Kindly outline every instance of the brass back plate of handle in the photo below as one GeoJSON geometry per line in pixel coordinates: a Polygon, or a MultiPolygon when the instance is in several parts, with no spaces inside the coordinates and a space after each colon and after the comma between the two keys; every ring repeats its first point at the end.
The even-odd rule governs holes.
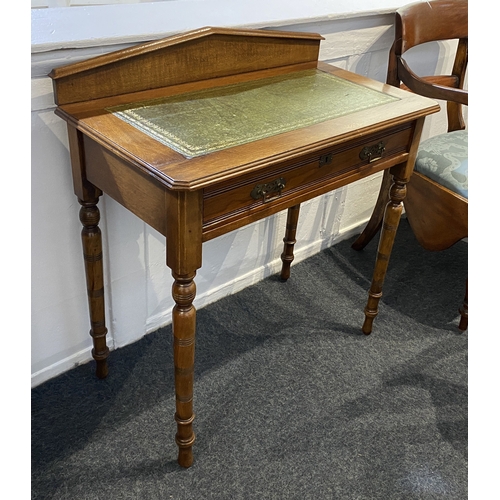
{"type": "Polygon", "coordinates": [[[264,203],[271,201],[280,197],[281,196],[281,192],[284,188],[286,184],[285,178],[281,177],[269,183],[261,184],[257,184],[253,189],[251,193],[251,197],[256,200],[262,199],[264,203]]]}
{"type": "Polygon", "coordinates": [[[359,155],[361,160],[367,160],[370,162],[376,161],[376,160],[380,159],[385,151],[385,145],[382,141],[377,144],[372,146],[367,146],[362,149],[359,155]]]}

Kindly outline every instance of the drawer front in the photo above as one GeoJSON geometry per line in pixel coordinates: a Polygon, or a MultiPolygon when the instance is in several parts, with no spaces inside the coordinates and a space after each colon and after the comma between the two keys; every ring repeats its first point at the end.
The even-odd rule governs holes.
{"type": "Polygon", "coordinates": [[[292,198],[323,183],[327,183],[336,178],[348,175],[366,166],[375,167],[379,163],[408,151],[412,136],[412,128],[408,127],[384,134],[380,134],[318,152],[299,161],[284,163],[238,179],[224,182],[206,189],[204,193],[204,226],[239,213],[269,208],[269,204],[288,197],[292,198]]]}

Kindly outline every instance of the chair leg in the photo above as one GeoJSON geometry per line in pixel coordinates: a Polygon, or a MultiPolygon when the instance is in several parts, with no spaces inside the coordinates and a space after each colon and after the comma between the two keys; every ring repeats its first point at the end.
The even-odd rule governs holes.
{"type": "Polygon", "coordinates": [[[385,208],[389,200],[389,193],[392,182],[392,177],[388,168],[384,172],[378,198],[371,217],[367,225],[363,231],[358,237],[352,245],[352,248],[356,250],[362,250],[373,238],[381,228],[384,214],[385,208]]]}
{"type": "Polygon", "coordinates": [[[459,310],[461,317],[458,328],[462,331],[465,331],[468,327],[468,280],[467,278],[466,285],[466,291],[463,303],[459,309],[459,310]]]}

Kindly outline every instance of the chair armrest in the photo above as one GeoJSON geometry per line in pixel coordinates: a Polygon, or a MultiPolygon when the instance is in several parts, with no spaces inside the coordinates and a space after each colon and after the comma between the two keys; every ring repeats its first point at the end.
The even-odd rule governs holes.
{"type": "Polygon", "coordinates": [[[455,102],[461,104],[468,105],[468,91],[459,88],[455,88],[431,83],[413,73],[406,62],[402,57],[398,57],[398,72],[400,80],[411,90],[420,95],[431,98],[455,102]]]}

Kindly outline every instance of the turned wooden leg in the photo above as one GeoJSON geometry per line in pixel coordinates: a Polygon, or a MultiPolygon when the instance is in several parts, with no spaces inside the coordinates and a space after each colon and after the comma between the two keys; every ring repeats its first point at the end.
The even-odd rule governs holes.
{"type": "Polygon", "coordinates": [[[80,217],[83,227],[81,232],[86,276],[91,327],[90,334],[93,339],[93,346],[92,355],[96,362],[96,375],[100,378],[105,378],[108,373],[107,359],[109,354],[109,349],[106,344],[107,329],[105,325],[105,311],[101,232],[98,225],[100,218],[99,210],[97,206],[98,197],[87,201],[79,200],[81,206],[80,217]]]}
{"type": "Polygon", "coordinates": [[[202,263],[202,190],[193,192],[177,191],[166,191],[167,211],[167,265],[171,268],[174,279],[172,295],[175,302],[172,321],[176,410],[175,417],[177,424],[176,442],[178,447],[178,464],[183,467],[190,467],[193,462],[193,446],[195,439],[193,428],[194,415],[193,404],[196,319],[196,310],[193,304],[196,293],[194,278],[202,263]]]}
{"type": "Polygon", "coordinates": [[[290,277],[290,268],[291,264],[294,259],[294,246],[296,242],[296,233],[300,208],[300,204],[288,208],[285,236],[283,240],[284,244],[284,248],[281,257],[282,262],[281,279],[285,281],[290,277]]]}
{"type": "Polygon", "coordinates": [[[459,309],[459,310],[461,317],[458,328],[462,331],[465,331],[468,327],[468,280],[467,278],[466,285],[466,290],[464,299],[463,303],[459,309]]]}
{"type": "Polygon", "coordinates": [[[175,377],[176,409],[175,419],[177,426],[176,442],[179,448],[178,463],[184,467],[190,467],[193,462],[193,456],[192,447],[195,441],[195,437],[192,424],[194,419],[193,406],[194,364],[196,321],[196,311],[193,302],[196,292],[196,287],[193,279],[195,274],[188,276],[182,276],[172,273],[175,279],[172,290],[172,294],[176,304],[173,310],[173,338],[175,377]]]}
{"type": "Polygon", "coordinates": [[[398,226],[400,221],[403,207],[402,202],[405,196],[407,179],[397,178],[395,174],[393,184],[390,190],[390,200],[386,207],[378,249],[374,273],[367,304],[365,311],[365,320],[361,331],[367,335],[371,333],[373,321],[378,313],[378,305],[379,301],[382,296],[382,288],[388,266],[389,260],[398,226]]]}
{"type": "Polygon", "coordinates": [[[381,228],[384,215],[384,211],[389,199],[389,193],[392,182],[392,175],[388,169],[384,171],[384,172],[378,198],[370,219],[367,225],[362,232],[354,242],[351,247],[356,250],[363,250],[366,246],[373,238],[381,228]]]}

